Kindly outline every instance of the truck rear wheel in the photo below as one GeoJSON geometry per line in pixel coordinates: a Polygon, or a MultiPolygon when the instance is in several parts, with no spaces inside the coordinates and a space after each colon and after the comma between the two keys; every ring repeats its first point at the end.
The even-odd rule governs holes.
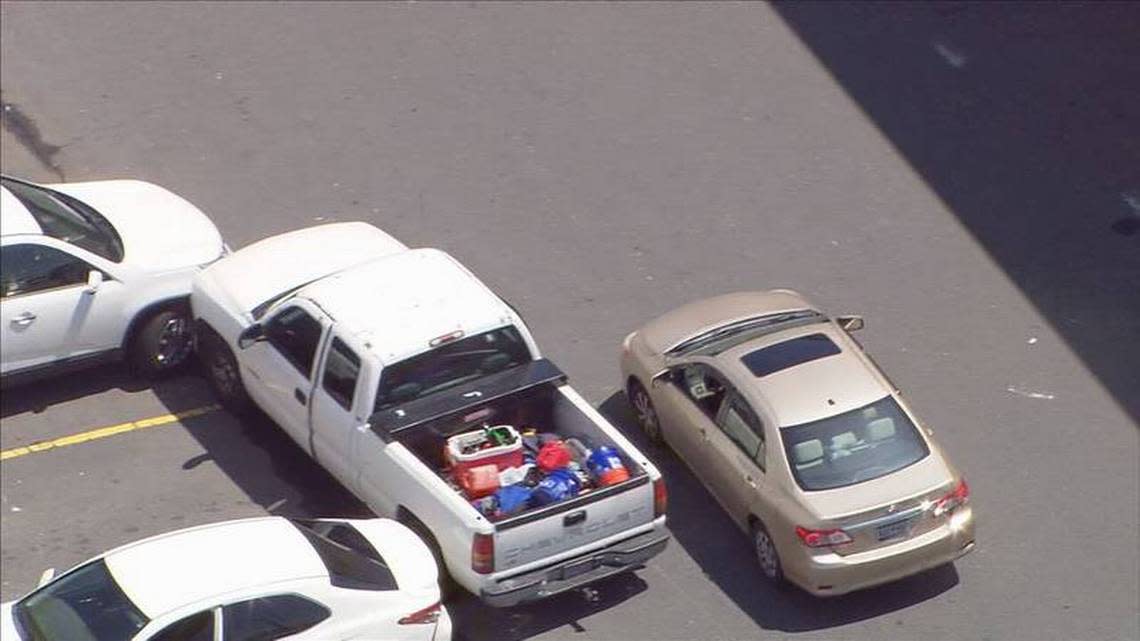
{"type": "Polygon", "coordinates": [[[245,389],[241,378],[239,366],[231,349],[212,329],[199,327],[198,336],[198,350],[212,388],[223,406],[232,413],[243,416],[252,409],[252,402],[245,389]]]}

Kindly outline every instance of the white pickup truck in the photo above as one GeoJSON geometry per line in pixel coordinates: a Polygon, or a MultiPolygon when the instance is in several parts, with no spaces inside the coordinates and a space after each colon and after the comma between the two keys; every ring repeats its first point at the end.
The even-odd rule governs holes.
{"type": "Polygon", "coordinates": [[[452,257],[436,249],[410,249],[380,230],[363,223],[339,223],[305,229],[266,239],[231,254],[197,274],[191,296],[198,348],[216,392],[227,407],[240,412],[254,403],[275,420],[296,442],[378,514],[398,519],[424,537],[454,581],[493,606],[508,606],[543,598],[641,565],[666,547],[664,482],[658,469],[570,386],[559,369],[542,356],[519,314],[452,257]],[[615,448],[628,467],[629,479],[504,518],[483,515],[446,479],[444,453],[447,438],[488,424],[512,424],[615,448]]]}

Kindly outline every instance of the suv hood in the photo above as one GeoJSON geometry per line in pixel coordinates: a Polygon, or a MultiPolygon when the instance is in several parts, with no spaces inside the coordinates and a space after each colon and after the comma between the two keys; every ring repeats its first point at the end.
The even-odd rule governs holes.
{"type": "Polygon", "coordinates": [[[209,263],[223,254],[223,243],[219,231],[209,218],[195,206],[176,194],[157,185],[135,180],[104,181],[50,185],[51,188],[81,200],[95,209],[113,225],[121,237],[124,249],[124,263],[152,272],[170,271],[209,263]]]}

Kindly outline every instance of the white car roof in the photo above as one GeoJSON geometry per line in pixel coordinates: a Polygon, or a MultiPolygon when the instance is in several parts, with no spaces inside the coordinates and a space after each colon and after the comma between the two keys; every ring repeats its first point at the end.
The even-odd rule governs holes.
{"type": "Polygon", "coordinates": [[[375,260],[323,279],[300,290],[297,296],[312,300],[336,321],[361,338],[383,362],[392,363],[427,350],[432,339],[459,330],[468,336],[510,323],[513,319],[508,306],[468,270],[446,253],[436,249],[423,248],[410,250],[375,260]]]}
{"type": "Polygon", "coordinates": [[[153,537],[113,550],[104,556],[107,567],[127,596],[151,619],[174,609],[227,593],[280,582],[308,578],[328,577],[328,572],[318,554],[292,523],[280,517],[265,517],[201,526],[153,537]]]}
{"type": "Polygon", "coordinates": [[[39,235],[43,233],[41,227],[21,201],[14,196],[8,189],[0,187],[0,236],[4,237],[22,234],[34,234],[39,235]]]}

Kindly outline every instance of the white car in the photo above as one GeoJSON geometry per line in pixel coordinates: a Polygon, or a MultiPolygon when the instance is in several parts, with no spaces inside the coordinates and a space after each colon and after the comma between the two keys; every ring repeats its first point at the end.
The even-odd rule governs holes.
{"type": "Polygon", "coordinates": [[[16,602],[0,605],[0,641],[207,641],[336,640],[449,641],[452,621],[440,602],[436,565],[428,548],[408,529],[392,520],[309,520],[264,517],[206,525],[161,535],[115,549],[50,580],[50,569],[38,589],[16,602]]]}
{"type": "Polygon", "coordinates": [[[0,181],[0,379],[6,385],[50,371],[124,356],[138,374],[151,377],[173,370],[190,356],[192,345],[186,301],[195,271],[221,257],[226,251],[218,229],[197,207],[162,187],[132,179],[40,186],[5,176],[0,181]]]}

